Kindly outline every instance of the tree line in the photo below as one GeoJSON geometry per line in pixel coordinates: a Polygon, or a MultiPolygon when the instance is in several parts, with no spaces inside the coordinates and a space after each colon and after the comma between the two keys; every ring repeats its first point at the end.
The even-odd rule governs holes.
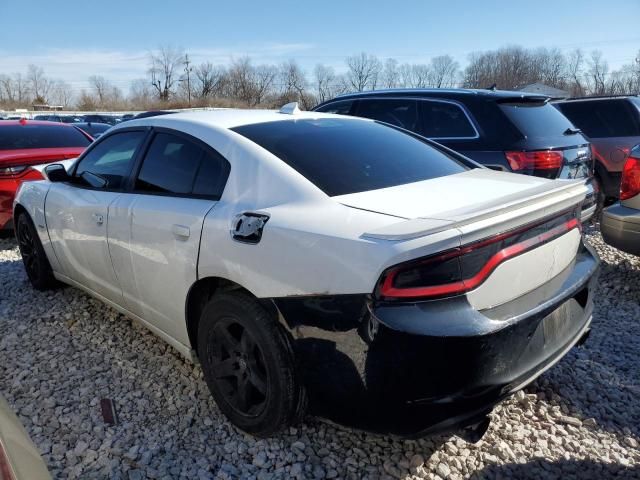
{"type": "Polygon", "coordinates": [[[555,48],[528,49],[518,46],[508,46],[501,49],[471,53],[464,68],[450,55],[436,56],[426,63],[400,63],[395,58],[380,59],[375,55],[364,52],[344,58],[344,69],[340,72],[328,65],[318,64],[307,72],[293,59],[277,64],[256,63],[249,57],[234,59],[226,65],[218,65],[208,62],[193,65],[184,49],[163,47],[149,53],[147,76],[133,81],[127,94],[103,76],[94,74],[88,78],[89,87],[77,92],[65,81],[48,78],[40,66],[30,65],[25,73],[0,74],[0,108],[26,108],[38,104],[59,105],[66,109],[91,110],[145,110],[155,108],[203,107],[207,106],[271,108],[292,101],[298,101],[304,109],[342,93],[387,88],[453,87],[515,89],[538,82],[566,91],[572,96],[640,93],[640,50],[635,59],[617,70],[611,70],[601,51],[595,50],[587,54],[579,48],[567,53],[555,48]]]}

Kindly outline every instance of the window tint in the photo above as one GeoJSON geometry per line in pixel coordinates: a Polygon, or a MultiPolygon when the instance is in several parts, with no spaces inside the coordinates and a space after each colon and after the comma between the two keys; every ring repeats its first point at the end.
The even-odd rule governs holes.
{"type": "Polygon", "coordinates": [[[640,135],[639,113],[625,100],[605,100],[577,102],[567,102],[558,105],[562,111],[586,136],[594,138],[632,136],[640,135]]]}
{"type": "Polygon", "coordinates": [[[166,133],[157,133],[153,139],[144,160],[135,185],[137,191],[188,195],[192,194],[220,198],[228,173],[228,163],[221,157],[210,153],[194,143],[182,137],[166,133]]]}
{"type": "Polygon", "coordinates": [[[315,111],[326,113],[342,114],[347,115],[350,113],[353,102],[352,100],[333,102],[329,104],[322,106],[315,111]]]}
{"type": "Polygon", "coordinates": [[[146,132],[136,131],[118,133],[108,137],[96,144],[81,160],[74,175],[75,181],[96,188],[118,189],[124,187],[124,181],[129,173],[135,151],[144,139],[146,132]]]}
{"type": "Polygon", "coordinates": [[[38,125],[30,124],[28,120],[25,125],[0,125],[0,150],[28,149],[47,148],[76,147],[87,147],[90,143],[89,139],[74,127],[59,125],[53,123],[46,125],[38,125]]]}
{"type": "Polygon", "coordinates": [[[379,123],[347,118],[326,118],[313,120],[280,121],[241,126],[233,129],[277,156],[330,196],[334,196],[395,186],[453,174],[465,171],[468,167],[430,146],[427,142],[388,126],[379,123]]]}
{"type": "Polygon", "coordinates": [[[522,134],[530,139],[551,139],[561,137],[567,128],[573,128],[572,124],[564,115],[551,105],[547,103],[533,102],[527,102],[523,103],[503,103],[499,105],[501,110],[513,123],[522,134]]]}
{"type": "Polygon", "coordinates": [[[419,102],[420,107],[421,123],[418,133],[429,138],[472,138],[477,136],[477,133],[466,114],[460,106],[455,104],[446,102],[424,101],[419,102]]]}
{"type": "Polygon", "coordinates": [[[385,122],[412,131],[416,131],[418,125],[417,102],[409,99],[405,100],[383,99],[366,99],[360,101],[357,111],[357,115],[363,117],[385,122]]]}

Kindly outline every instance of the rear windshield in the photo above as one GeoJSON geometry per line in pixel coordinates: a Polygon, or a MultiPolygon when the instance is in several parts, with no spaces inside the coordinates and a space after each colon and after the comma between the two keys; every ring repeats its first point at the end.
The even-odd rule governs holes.
{"type": "Polygon", "coordinates": [[[505,114],[515,125],[518,130],[528,139],[548,139],[561,137],[568,128],[575,128],[566,117],[549,103],[504,103],[500,104],[500,108],[505,114]]]}
{"type": "Polygon", "coordinates": [[[326,118],[314,119],[289,120],[240,126],[232,129],[269,151],[289,165],[330,196],[335,196],[395,186],[463,172],[469,168],[419,139],[388,126],[373,122],[350,119],[326,118]]]}
{"type": "Polygon", "coordinates": [[[589,137],[596,138],[640,136],[640,117],[635,107],[624,99],[593,100],[559,103],[560,109],[569,119],[589,137]]]}
{"type": "Polygon", "coordinates": [[[27,125],[0,125],[0,150],[30,149],[47,148],[72,147],[84,147],[89,146],[90,142],[85,135],[73,127],[58,125],[51,123],[51,125],[27,125]]]}

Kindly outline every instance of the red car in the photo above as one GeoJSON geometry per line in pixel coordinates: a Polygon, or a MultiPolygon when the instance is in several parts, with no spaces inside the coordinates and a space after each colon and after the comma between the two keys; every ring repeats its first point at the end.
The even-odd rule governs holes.
{"type": "Polygon", "coordinates": [[[93,139],[89,135],[72,125],[43,121],[32,121],[23,119],[14,121],[0,121],[0,231],[12,228],[12,205],[15,194],[21,182],[28,180],[42,179],[41,173],[30,166],[50,163],[79,156],[93,139]]]}

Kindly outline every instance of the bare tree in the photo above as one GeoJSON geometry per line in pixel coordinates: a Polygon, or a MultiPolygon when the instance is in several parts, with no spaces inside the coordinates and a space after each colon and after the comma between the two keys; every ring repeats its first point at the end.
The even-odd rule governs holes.
{"type": "Polygon", "coordinates": [[[35,103],[47,103],[47,99],[51,86],[50,80],[46,77],[42,68],[32,64],[28,66],[26,79],[35,103]]]}
{"type": "Polygon", "coordinates": [[[58,80],[53,82],[50,95],[52,103],[56,105],[59,105],[66,109],[72,104],[74,96],[73,89],[70,84],[62,80],[58,80]]]}
{"type": "Polygon", "coordinates": [[[276,67],[272,65],[258,65],[253,69],[252,76],[252,103],[254,106],[262,103],[272,88],[278,72],[276,67]]]}
{"type": "Polygon", "coordinates": [[[376,56],[367,54],[363,52],[358,55],[347,57],[346,62],[348,70],[346,76],[347,81],[351,88],[359,92],[368,89],[374,90],[378,83],[380,73],[382,69],[381,63],[376,56]]]}
{"type": "Polygon", "coordinates": [[[97,75],[89,76],[89,82],[94,91],[98,101],[98,105],[103,105],[106,103],[107,97],[113,88],[109,81],[105,77],[97,75]]]}
{"type": "Polygon", "coordinates": [[[577,96],[581,96],[585,94],[585,89],[582,81],[584,61],[584,56],[582,50],[578,48],[572,51],[567,58],[567,75],[572,82],[571,91],[572,95],[577,96]]]}
{"type": "Polygon", "coordinates": [[[318,102],[323,102],[334,97],[336,93],[338,80],[333,68],[322,64],[317,64],[314,69],[314,75],[316,87],[316,91],[318,102]]]}
{"type": "Polygon", "coordinates": [[[293,101],[298,101],[303,109],[311,109],[315,103],[315,97],[308,90],[308,82],[305,73],[295,60],[290,60],[281,64],[279,68],[279,72],[278,76],[281,93],[280,103],[285,103],[293,101]]]}
{"type": "Polygon", "coordinates": [[[459,68],[459,64],[449,55],[444,55],[442,56],[438,56],[433,58],[430,63],[431,85],[438,88],[451,87],[455,85],[459,68]]]}
{"type": "Polygon", "coordinates": [[[194,69],[195,78],[193,84],[193,90],[196,97],[202,99],[220,96],[224,88],[224,84],[226,80],[226,69],[221,66],[215,66],[209,62],[201,64],[194,69]]]}
{"type": "Polygon", "coordinates": [[[168,46],[163,46],[156,52],[149,53],[149,74],[151,78],[151,83],[155,90],[159,99],[167,102],[174,93],[176,84],[179,79],[184,57],[184,50],[168,46]]]}
{"type": "Polygon", "coordinates": [[[0,89],[3,93],[3,98],[11,107],[24,104],[27,100],[27,93],[28,89],[26,81],[20,72],[12,75],[0,75],[0,89]]]}
{"type": "Polygon", "coordinates": [[[592,94],[599,95],[607,94],[606,87],[606,78],[608,74],[608,63],[603,58],[602,51],[594,50],[591,54],[588,64],[589,67],[587,72],[591,83],[590,89],[592,94]]]}
{"type": "Polygon", "coordinates": [[[381,74],[380,79],[380,83],[383,88],[395,88],[399,86],[400,80],[400,73],[398,67],[398,61],[392,58],[388,58],[385,62],[381,74]]]}
{"type": "Polygon", "coordinates": [[[146,110],[151,106],[154,93],[150,84],[146,79],[136,79],[131,84],[128,99],[129,104],[135,109],[146,110]]]}

